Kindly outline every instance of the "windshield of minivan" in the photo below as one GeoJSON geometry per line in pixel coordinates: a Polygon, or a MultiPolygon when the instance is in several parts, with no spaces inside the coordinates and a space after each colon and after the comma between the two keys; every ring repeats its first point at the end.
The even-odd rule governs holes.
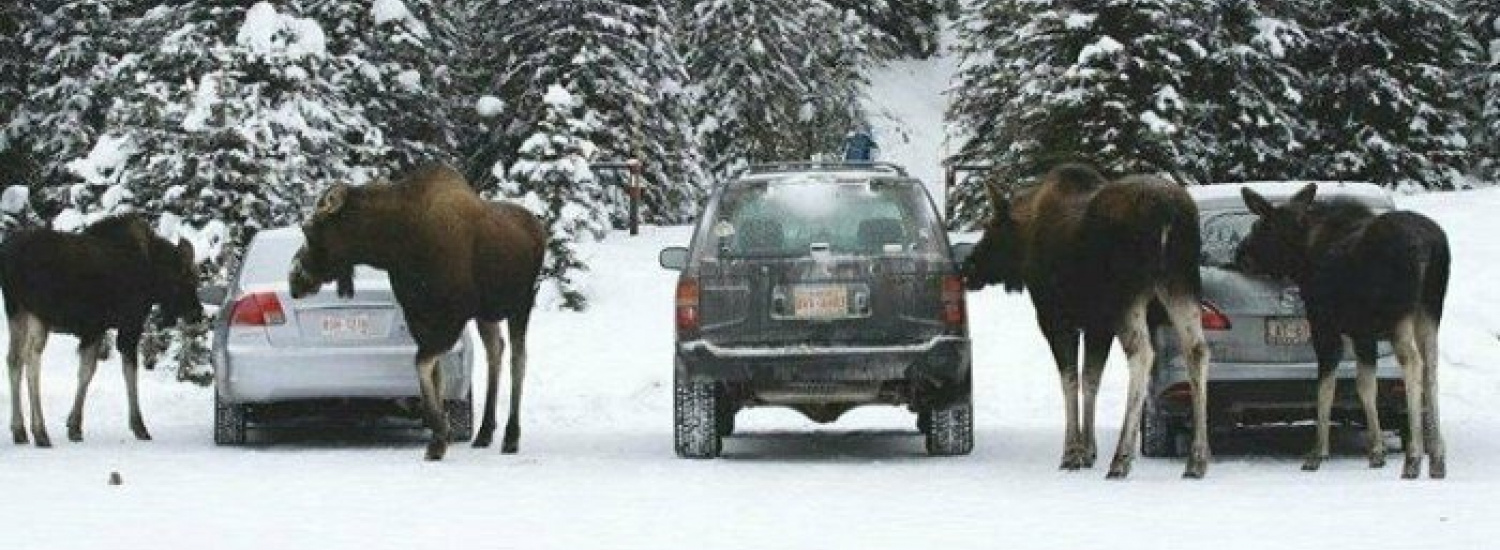
{"type": "Polygon", "coordinates": [[[704,250],[713,251],[721,258],[776,257],[796,257],[809,255],[816,249],[838,254],[941,253],[941,237],[933,233],[939,225],[928,198],[916,182],[881,180],[841,182],[789,178],[741,185],[726,190],[706,235],[709,240],[704,250]]]}

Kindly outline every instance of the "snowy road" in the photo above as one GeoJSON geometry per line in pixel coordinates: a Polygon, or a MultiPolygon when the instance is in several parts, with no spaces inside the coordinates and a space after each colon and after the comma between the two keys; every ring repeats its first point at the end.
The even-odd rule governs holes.
{"type": "MultiPolygon", "coordinates": [[[[1128,482],[1105,482],[1102,468],[1073,474],[1055,470],[1061,442],[1061,395],[1025,298],[989,291],[970,296],[976,359],[977,448],[968,458],[925,458],[910,414],[889,407],[857,410],[833,426],[816,426],[785,410],[746,412],[723,460],[700,462],[673,458],[670,431],[670,308],[674,275],[656,267],[656,249],[688,239],[684,228],[646,228],[641,238],[618,235],[589,249],[594,308],[586,314],[541,312],[534,324],[521,455],[457,446],[443,463],[423,463],[417,433],[342,434],[334,440],[292,434],[244,449],[212,446],[210,391],[171,381],[167,372],[144,373],[143,406],[156,440],[142,443],[129,438],[117,357],[100,369],[86,416],[86,442],[47,449],[0,445],[0,528],[6,549],[289,548],[661,548],[665,547],[1072,548],[1103,544],[1111,548],[1211,546],[1218,548],[1488,548],[1500,538],[1500,473],[1483,469],[1500,457],[1500,424],[1492,396],[1500,395],[1500,331],[1499,246],[1488,242],[1500,227],[1500,191],[1418,197],[1403,204],[1434,214],[1452,234],[1457,257],[1449,319],[1443,331],[1444,409],[1450,452],[1449,480],[1400,482],[1397,467],[1367,470],[1354,434],[1346,434],[1341,456],[1314,475],[1297,470],[1310,433],[1302,429],[1265,430],[1216,440],[1216,456],[1205,481],[1180,480],[1181,461],[1140,459],[1128,482]],[[122,473],[122,487],[105,483],[111,471],[122,473]]],[[[60,440],[75,381],[71,339],[54,337],[45,354],[43,389],[53,440],[60,440]]],[[[1111,361],[1101,398],[1101,449],[1112,450],[1121,412],[1125,372],[1118,353],[1111,361]]]]}

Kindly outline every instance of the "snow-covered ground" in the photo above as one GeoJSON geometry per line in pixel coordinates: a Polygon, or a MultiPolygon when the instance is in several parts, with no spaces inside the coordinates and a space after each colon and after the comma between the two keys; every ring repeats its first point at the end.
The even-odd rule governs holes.
{"type": "MultiPolygon", "coordinates": [[[[55,336],[45,354],[43,392],[55,449],[0,445],[0,549],[342,548],[1090,548],[1488,548],[1500,538],[1500,474],[1482,468],[1500,455],[1500,419],[1491,416],[1500,387],[1500,295],[1499,190],[1404,198],[1401,205],[1430,213],[1450,231],[1455,250],[1455,274],[1442,339],[1445,428],[1451,452],[1448,481],[1400,482],[1396,465],[1375,472],[1366,468],[1355,434],[1346,434],[1338,457],[1314,475],[1299,471],[1300,455],[1312,438],[1306,429],[1263,430],[1216,439],[1216,456],[1204,481],[1180,480],[1181,461],[1139,459],[1128,482],[1106,482],[1103,470],[1060,472],[1062,408],[1057,379],[1025,298],[992,290],[970,295],[976,376],[977,447],[971,457],[926,458],[910,414],[894,408],[857,409],[836,424],[819,427],[784,409],[748,410],[720,461],[684,461],[672,456],[670,377],[674,273],[656,267],[657,249],[688,241],[688,229],[646,227],[638,238],[617,234],[586,249],[592,307],[586,314],[541,311],[533,323],[521,455],[456,446],[442,463],[423,463],[420,433],[283,434],[247,448],[218,448],[211,443],[211,391],[173,381],[165,371],[143,373],[143,409],[156,441],[136,442],[127,430],[117,356],[99,369],[86,413],[86,443],[67,443],[63,426],[75,385],[74,339],[55,336]],[[120,472],[124,485],[108,486],[110,472],[120,472]]],[[[903,163],[937,190],[944,144],[941,97],[952,61],[896,64],[873,78],[872,106],[889,116],[876,122],[884,158],[903,163]]],[[[1125,369],[1115,354],[1101,396],[1101,463],[1112,450],[1122,412],[1125,369]]],[[[0,404],[8,404],[10,390],[0,383],[0,404]]]]}

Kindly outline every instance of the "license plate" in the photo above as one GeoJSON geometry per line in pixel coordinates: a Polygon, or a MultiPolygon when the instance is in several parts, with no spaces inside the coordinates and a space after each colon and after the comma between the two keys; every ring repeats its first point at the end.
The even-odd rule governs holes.
{"type": "Polygon", "coordinates": [[[361,314],[352,314],[350,315],[331,315],[323,317],[320,321],[321,325],[321,333],[323,337],[336,340],[369,338],[375,336],[370,316],[361,314]]]}
{"type": "Polygon", "coordinates": [[[847,316],[849,310],[848,303],[848,291],[844,285],[821,285],[817,286],[802,286],[793,288],[794,310],[794,316],[802,318],[830,318],[847,316]]]}
{"type": "Polygon", "coordinates": [[[1306,318],[1268,318],[1266,322],[1266,342],[1271,345],[1286,346],[1307,345],[1310,340],[1310,325],[1306,318]]]}

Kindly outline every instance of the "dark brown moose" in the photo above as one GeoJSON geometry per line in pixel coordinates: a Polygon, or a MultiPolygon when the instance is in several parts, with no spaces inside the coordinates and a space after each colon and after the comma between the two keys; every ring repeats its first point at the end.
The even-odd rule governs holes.
{"type": "Polygon", "coordinates": [[[1382,467],[1385,462],[1385,445],[1377,407],[1375,376],[1378,339],[1389,339],[1403,371],[1408,411],[1403,478],[1419,478],[1423,454],[1430,456],[1429,474],[1433,479],[1446,476],[1445,447],[1440,430],[1437,382],[1438,338],[1451,261],[1446,234],[1434,221],[1413,212],[1389,212],[1377,215],[1363,204],[1345,200],[1314,202],[1317,186],[1310,183],[1282,206],[1275,206],[1248,187],[1241,192],[1249,209],[1259,216],[1237,252],[1236,263],[1246,272],[1295,281],[1305,304],[1319,369],[1316,442],[1302,469],[1316,471],[1329,454],[1330,417],[1337,379],[1335,373],[1344,353],[1344,336],[1350,337],[1357,364],[1357,392],[1366,415],[1370,467],[1382,467]]]}
{"type": "Polygon", "coordinates": [[[192,246],[184,240],[175,245],[156,235],[144,219],[134,214],[105,218],[76,234],[44,229],[30,229],[11,235],[0,249],[0,284],[3,290],[10,335],[8,360],[12,407],[12,435],[16,444],[28,443],[22,413],[20,385],[23,369],[27,376],[31,413],[31,433],[37,446],[50,447],[40,402],[39,374],[42,351],[50,332],[71,334],[79,337],[79,380],[73,408],[67,422],[69,440],[82,441],[83,401],[99,360],[105,352],[104,334],[111,329],[117,330],[117,347],[121,354],[129,408],[129,426],[139,440],[151,440],[141,414],[137,390],[138,348],[152,306],[159,306],[167,322],[198,322],[204,314],[196,293],[197,279],[192,246]]]}
{"type": "Polygon", "coordinates": [[[467,322],[475,319],[486,349],[489,373],[483,421],[475,437],[474,447],[489,446],[495,427],[496,390],[504,347],[499,331],[499,321],[507,321],[511,342],[511,409],[501,449],[505,454],[517,452],[520,432],[519,411],[526,361],[526,331],[534,303],[546,242],[545,228],[533,214],[516,204],[486,202],[473,191],[460,173],[445,165],[432,165],[418,168],[392,182],[356,187],[335,184],[318,199],[314,212],[303,227],[306,243],[296,256],[289,276],[291,296],[298,298],[314,294],[325,283],[336,282],[340,296],[351,296],[354,265],[368,265],[388,271],[391,285],[418,348],[415,360],[422,397],[424,418],[433,435],[425,453],[428,460],[441,460],[445,455],[451,431],[441,405],[441,374],[436,368],[437,359],[454,346],[467,322]]]}
{"type": "Polygon", "coordinates": [[[1181,187],[1155,177],[1134,176],[1110,183],[1087,165],[1062,165],[1046,175],[1041,184],[1012,200],[994,184],[987,186],[994,212],[979,243],[962,268],[970,289],[1001,283],[1010,292],[1029,291],[1044,335],[1050,346],[1062,378],[1067,423],[1061,468],[1072,470],[1092,467],[1096,454],[1094,423],[1096,397],[1110,344],[1117,336],[1129,361],[1130,377],[1126,416],[1108,478],[1127,477],[1137,446],[1142,409],[1154,356],[1148,323],[1148,308],[1159,303],[1178,335],[1189,365],[1193,404],[1193,444],[1183,476],[1197,479],[1205,474],[1209,453],[1206,423],[1206,374],[1209,358],[1200,323],[1199,229],[1196,205],[1181,187]],[[1078,351],[1080,336],[1084,345],[1083,380],[1079,388],[1078,351]],[[1080,428],[1080,396],[1083,408],[1080,428]]]}

